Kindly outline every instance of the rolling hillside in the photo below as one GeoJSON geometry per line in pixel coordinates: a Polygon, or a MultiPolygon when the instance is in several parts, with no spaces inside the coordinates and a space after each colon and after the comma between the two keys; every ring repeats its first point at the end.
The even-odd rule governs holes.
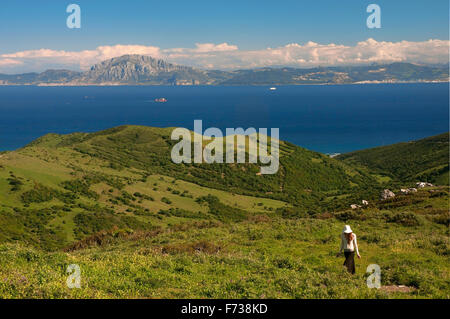
{"type": "MultiPolygon", "coordinates": [[[[169,154],[173,142],[168,138],[171,130],[138,126],[123,126],[95,133],[78,133],[66,135],[47,134],[18,151],[0,153],[0,279],[0,298],[424,298],[448,298],[449,266],[448,261],[449,189],[446,185],[426,188],[410,194],[399,194],[397,188],[414,186],[413,176],[383,172],[381,167],[370,169],[345,156],[339,160],[283,142],[280,146],[281,156],[279,174],[259,176],[259,164],[206,164],[178,165],[171,162],[169,154]],[[357,261],[357,275],[351,277],[341,268],[342,260],[334,258],[339,246],[339,235],[343,225],[349,223],[357,231],[362,259],[357,261]],[[382,290],[367,289],[364,269],[374,262],[382,268],[382,290]],[[66,267],[74,263],[80,266],[82,273],[81,289],[68,289],[66,267]],[[395,191],[398,196],[388,200],[379,200],[380,190],[387,187],[395,191]],[[360,203],[363,198],[370,203],[355,210],[349,208],[351,203],[360,203]],[[407,293],[397,291],[399,285],[406,286],[407,293]],[[391,180],[381,177],[392,176],[391,180]]],[[[443,135],[413,143],[415,149],[436,157],[412,158],[417,172],[421,172],[421,159],[426,170],[442,165],[439,153],[447,135],[443,135]]],[[[406,158],[412,150],[395,144],[391,154],[406,158]]]]}
{"type": "Polygon", "coordinates": [[[404,182],[424,181],[444,185],[449,185],[449,132],[417,141],[401,143],[343,154],[336,158],[350,165],[355,165],[362,166],[376,173],[387,176],[397,181],[404,182]]]}
{"type": "MultiPolygon", "coordinates": [[[[230,220],[240,220],[253,213],[274,211],[283,207],[292,207],[296,214],[304,214],[309,211],[316,211],[321,202],[326,208],[331,196],[338,196],[364,189],[375,180],[363,172],[359,172],[340,162],[319,153],[309,151],[285,142],[280,143],[280,171],[274,175],[259,175],[259,164],[174,164],[170,157],[171,146],[176,143],[169,138],[171,130],[138,126],[123,126],[95,133],[78,133],[66,135],[49,134],[16,151],[4,153],[0,158],[0,230],[0,240],[18,239],[46,249],[60,248],[101,230],[116,226],[134,229],[150,229],[156,225],[168,224],[160,221],[163,216],[179,222],[192,218],[202,218],[225,221],[230,220]]],[[[343,195],[343,200],[332,202],[333,207],[347,204],[350,199],[343,195]]]]}

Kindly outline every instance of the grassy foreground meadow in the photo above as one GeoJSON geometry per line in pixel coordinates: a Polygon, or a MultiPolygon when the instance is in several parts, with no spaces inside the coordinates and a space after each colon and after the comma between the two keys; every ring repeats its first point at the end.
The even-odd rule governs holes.
{"type": "Polygon", "coordinates": [[[17,151],[0,153],[0,298],[446,298],[450,297],[450,269],[448,159],[448,133],[406,145],[401,144],[353,153],[335,159],[285,142],[281,143],[280,171],[274,176],[259,176],[256,164],[209,165],[175,165],[170,160],[170,129],[127,126],[91,134],[47,135],[17,151]],[[356,275],[349,275],[342,266],[343,257],[336,258],[343,224],[350,224],[357,235],[362,260],[356,259],[356,275]],[[366,284],[366,266],[377,263],[381,269],[381,289],[369,289],[366,284]],[[81,272],[81,288],[68,289],[66,268],[71,264],[79,265],[81,272]],[[414,187],[417,180],[438,184],[402,195],[400,188],[414,187]],[[394,198],[379,200],[380,191],[387,188],[397,193],[394,198]],[[359,204],[365,199],[370,203],[350,210],[350,204],[359,204]],[[421,156],[407,156],[415,152],[421,156]]]}
{"type": "Polygon", "coordinates": [[[44,252],[17,244],[4,244],[0,246],[1,265],[1,275],[0,293],[3,298],[418,298],[449,298],[449,288],[448,237],[445,226],[434,226],[424,233],[420,227],[407,228],[395,224],[385,225],[384,221],[352,222],[359,234],[362,258],[357,264],[357,274],[351,277],[342,267],[342,258],[335,258],[341,224],[332,220],[309,219],[289,220],[261,217],[234,225],[211,223],[200,224],[192,223],[157,234],[138,233],[125,238],[119,238],[112,234],[110,238],[103,238],[109,245],[96,244],[92,247],[70,252],[44,252]],[[408,293],[394,292],[367,288],[365,269],[371,262],[381,266],[383,286],[396,285],[405,285],[414,289],[408,293]],[[81,269],[81,289],[69,289],[66,285],[68,264],[77,263],[81,269]],[[380,228],[374,235],[374,227],[380,228]]]}

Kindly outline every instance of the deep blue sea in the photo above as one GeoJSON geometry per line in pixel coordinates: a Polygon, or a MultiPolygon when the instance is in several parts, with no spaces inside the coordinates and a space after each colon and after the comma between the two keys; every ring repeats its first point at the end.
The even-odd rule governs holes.
{"type": "Polygon", "coordinates": [[[326,153],[344,152],[417,139],[449,131],[449,83],[434,84],[327,85],[281,86],[271,92],[268,87],[177,87],[145,86],[131,87],[127,86],[111,87],[66,87],[0,86],[0,150],[14,150],[47,133],[92,132],[124,124],[133,124],[164,127],[185,127],[193,130],[193,119],[203,119],[203,128],[216,127],[221,129],[243,127],[267,128],[278,127],[280,131],[280,138],[310,149],[326,153]],[[167,103],[155,103],[154,98],[166,97],[167,103]]]}

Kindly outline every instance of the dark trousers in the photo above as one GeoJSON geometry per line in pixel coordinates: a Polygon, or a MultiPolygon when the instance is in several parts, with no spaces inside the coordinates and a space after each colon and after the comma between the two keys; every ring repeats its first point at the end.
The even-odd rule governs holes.
{"type": "Polygon", "coordinates": [[[355,272],[355,264],[354,260],[355,252],[348,251],[344,251],[345,259],[344,264],[342,265],[346,266],[347,269],[349,273],[354,274],[355,272]]]}

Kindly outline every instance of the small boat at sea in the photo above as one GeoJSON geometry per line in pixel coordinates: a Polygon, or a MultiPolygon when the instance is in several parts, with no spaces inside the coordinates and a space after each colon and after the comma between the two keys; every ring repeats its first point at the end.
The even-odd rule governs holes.
{"type": "Polygon", "coordinates": [[[270,90],[274,91],[275,90],[278,88],[274,87],[270,87],[270,90]]]}
{"type": "Polygon", "coordinates": [[[155,102],[162,103],[167,102],[167,99],[165,98],[157,98],[156,97],[155,102]]]}

